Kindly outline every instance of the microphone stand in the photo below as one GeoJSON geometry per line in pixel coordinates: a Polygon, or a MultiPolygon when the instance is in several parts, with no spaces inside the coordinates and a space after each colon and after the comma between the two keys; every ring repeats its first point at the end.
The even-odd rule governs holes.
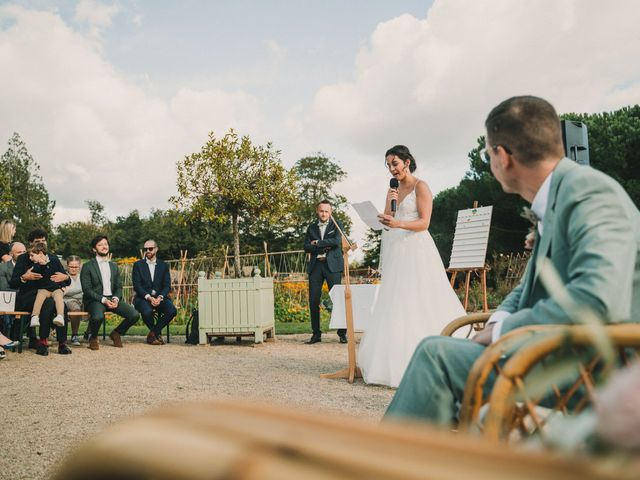
{"type": "Polygon", "coordinates": [[[348,255],[349,251],[357,249],[357,245],[350,242],[333,217],[331,215],[331,219],[341,235],[342,243],[344,272],[345,298],[345,312],[347,331],[348,365],[349,366],[334,373],[321,374],[320,378],[341,379],[348,379],[349,383],[353,383],[355,378],[362,378],[361,370],[357,367],[356,358],[355,340],[353,320],[352,293],[351,295],[348,255]]]}

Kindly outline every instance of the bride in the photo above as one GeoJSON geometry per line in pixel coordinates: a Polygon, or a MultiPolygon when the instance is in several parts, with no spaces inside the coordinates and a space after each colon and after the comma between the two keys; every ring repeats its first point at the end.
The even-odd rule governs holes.
{"type": "Polygon", "coordinates": [[[413,175],[416,168],[416,163],[408,148],[400,144],[386,151],[385,157],[389,173],[399,181],[399,188],[388,190],[384,214],[379,215],[380,222],[385,226],[382,237],[381,258],[381,284],[372,309],[372,318],[359,347],[358,360],[365,382],[397,387],[419,341],[430,335],[438,335],[444,326],[452,320],[465,314],[463,307],[450,285],[438,251],[428,231],[432,208],[432,195],[427,184],[413,175]],[[393,215],[391,208],[391,200],[397,201],[397,211],[393,215]]]}

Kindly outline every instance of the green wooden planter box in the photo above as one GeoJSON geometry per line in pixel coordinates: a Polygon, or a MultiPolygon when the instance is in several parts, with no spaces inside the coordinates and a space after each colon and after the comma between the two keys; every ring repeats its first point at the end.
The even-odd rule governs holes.
{"type": "Polygon", "coordinates": [[[198,280],[199,340],[199,344],[206,344],[210,342],[211,337],[230,336],[238,337],[247,336],[253,336],[255,343],[261,343],[265,340],[275,340],[273,279],[256,276],[251,278],[217,279],[207,279],[201,276],[198,280]]]}

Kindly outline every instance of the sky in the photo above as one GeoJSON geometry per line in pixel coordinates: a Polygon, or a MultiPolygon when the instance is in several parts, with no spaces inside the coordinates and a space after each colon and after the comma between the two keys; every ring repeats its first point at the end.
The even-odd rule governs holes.
{"type": "MultiPolygon", "coordinates": [[[[340,0],[202,0],[62,1],[0,1],[0,152],[13,133],[18,131],[38,165],[51,198],[56,200],[54,224],[89,218],[85,200],[100,200],[110,219],[136,209],[145,216],[152,208],[169,208],[168,198],[175,193],[176,162],[201,148],[211,130],[220,137],[230,128],[260,144],[272,141],[287,168],[301,158],[321,151],[347,171],[347,178],[335,188],[352,202],[371,200],[382,209],[389,177],[384,165],[384,152],[394,144],[408,145],[418,162],[417,176],[427,181],[434,193],[458,184],[468,166],[467,153],[475,146],[490,108],[512,95],[533,94],[549,99],[559,112],[600,112],[640,103],[640,2],[629,0],[474,0],[340,0]]],[[[355,239],[361,239],[366,229],[351,209],[355,239]]]]}

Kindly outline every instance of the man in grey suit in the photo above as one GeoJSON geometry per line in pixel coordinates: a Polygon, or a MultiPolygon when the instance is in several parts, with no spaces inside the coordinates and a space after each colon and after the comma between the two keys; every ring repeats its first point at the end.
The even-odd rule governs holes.
{"type": "MultiPolygon", "coordinates": [[[[9,254],[12,258],[6,262],[0,262],[0,291],[9,290],[11,289],[9,283],[11,279],[17,258],[21,255],[26,252],[25,245],[19,242],[13,242],[9,254]]],[[[3,322],[3,329],[8,333],[8,327],[11,322],[11,317],[7,315],[3,315],[1,319],[3,322]]]]}
{"type": "Polygon", "coordinates": [[[10,288],[9,282],[10,282],[17,259],[18,257],[26,252],[26,248],[25,245],[19,242],[13,242],[9,253],[12,259],[7,262],[0,263],[0,290],[9,290],[10,288]]]}
{"type": "Polygon", "coordinates": [[[490,319],[486,328],[471,341],[446,337],[428,337],[419,344],[396,393],[386,413],[386,417],[413,417],[439,424],[454,424],[457,416],[456,404],[462,401],[464,386],[469,370],[486,346],[510,330],[526,325],[545,324],[571,324],[572,320],[549,294],[539,279],[538,259],[546,258],[553,264],[575,305],[580,309],[588,308],[607,321],[613,323],[629,321],[640,312],[640,213],[624,190],[615,180],[592,168],[578,165],[565,157],[559,120],[554,108],[543,99],[524,95],[506,100],[492,110],[486,120],[486,151],[483,156],[505,192],[518,194],[530,203],[533,211],[539,218],[533,253],[520,283],[505,299],[490,319]]]}

